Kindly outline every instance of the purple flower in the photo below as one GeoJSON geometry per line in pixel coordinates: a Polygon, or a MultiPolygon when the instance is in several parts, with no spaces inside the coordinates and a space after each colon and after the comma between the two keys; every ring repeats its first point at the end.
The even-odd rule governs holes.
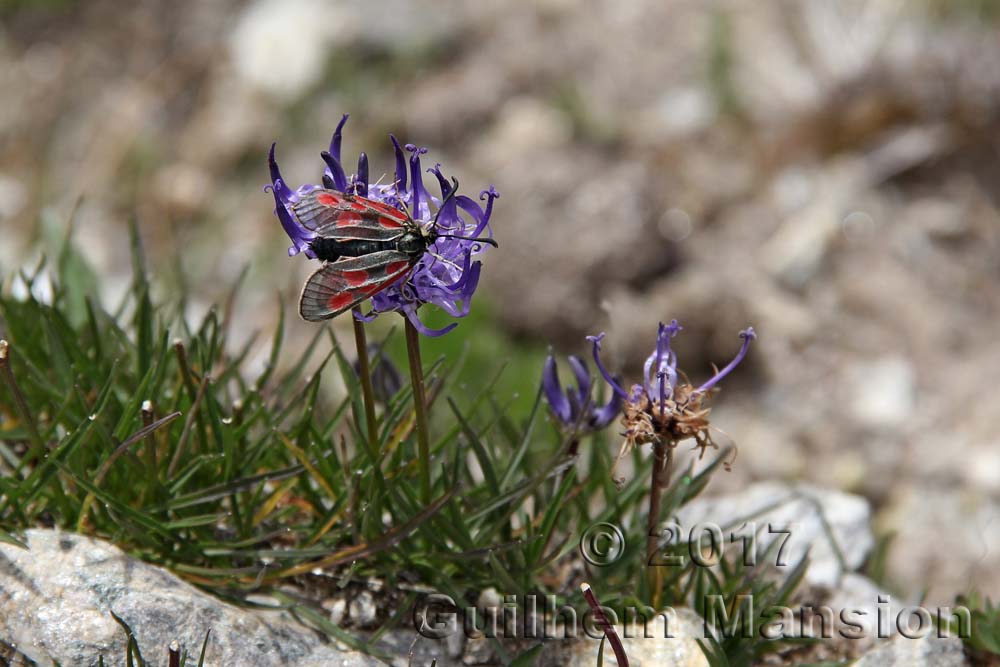
{"type": "Polygon", "coordinates": [[[276,215],[293,244],[288,251],[291,257],[301,252],[311,259],[316,258],[308,246],[317,234],[296,218],[292,206],[304,192],[321,187],[368,198],[406,211],[416,224],[426,228],[436,220],[438,233],[453,238],[438,238],[409,273],[406,280],[395,283],[371,297],[372,309],[367,316],[355,315],[367,322],[383,312],[395,311],[405,316],[425,336],[440,336],[455,328],[456,322],[437,330],[426,327],[416,314],[420,306],[430,302],[457,319],[469,314],[472,297],[479,283],[482,262],[473,259],[486,250],[487,244],[474,239],[481,236],[492,239],[490,223],[494,200],[500,195],[492,186],[481,192],[478,201],[464,195],[452,194],[453,182],[445,178],[438,164],[426,171],[434,175],[440,188],[439,196],[432,195],[424,185],[421,158],[428,150],[408,143],[403,149],[394,136],[390,136],[395,156],[394,180],[390,183],[370,183],[367,154],[361,152],[356,173],[347,174],[341,160],[342,129],[349,116],[344,115],[335,130],[328,150],[320,153],[326,165],[321,185],[306,184],[293,191],[283,180],[274,157],[273,144],[269,157],[271,184],[264,188],[274,195],[276,215]]]}
{"type": "MultiPolygon", "coordinates": [[[[588,336],[587,340],[592,341],[592,354],[599,370],[616,395],[633,403],[648,401],[663,411],[666,401],[674,399],[678,381],[677,360],[676,353],[671,349],[670,340],[683,329],[675,319],[668,324],[659,323],[656,347],[644,364],[644,382],[633,386],[631,394],[625,392],[615,377],[609,374],[600,357],[601,342],[605,336],[603,332],[595,336],[588,336]]],[[[701,385],[693,389],[689,387],[684,393],[687,400],[705,394],[734,369],[746,356],[751,341],[756,339],[756,333],[753,327],[749,327],[738,334],[743,341],[739,351],[732,361],[701,385]]]]}
{"type": "Polygon", "coordinates": [[[576,387],[564,391],[559,379],[557,364],[554,356],[550,355],[545,360],[542,376],[542,385],[544,394],[554,415],[564,426],[589,431],[604,429],[621,412],[622,400],[614,391],[605,406],[599,407],[593,404],[591,397],[591,377],[587,365],[578,357],[570,355],[568,360],[576,380],[576,387]]]}
{"type": "Polygon", "coordinates": [[[713,446],[708,419],[709,409],[702,404],[705,396],[745,358],[751,341],[757,337],[752,326],[739,333],[743,345],[733,360],[704,383],[696,387],[679,379],[676,354],[671,347],[671,341],[682,329],[675,319],[668,324],[660,323],[655,348],[644,364],[643,381],[633,385],[630,392],[626,392],[615,377],[609,374],[600,357],[601,342],[605,333],[587,337],[592,343],[592,353],[599,370],[617,397],[625,402],[623,420],[626,440],[619,455],[619,460],[632,446],[655,442],[668,443],[672,446],[685,439],[693,438],[701,449],[713,446]]]}

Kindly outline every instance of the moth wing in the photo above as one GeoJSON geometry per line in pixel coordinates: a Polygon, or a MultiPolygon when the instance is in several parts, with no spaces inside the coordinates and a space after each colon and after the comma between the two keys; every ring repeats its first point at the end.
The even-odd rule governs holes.
{"type": "Polygon", "coordinates": [[[357,197],[356,201],[369,210],[385,218],[404,225],[410,221],[408,215],[399,209],[388,204],[380,202],[367,198],[357,197]]]}
{"type": "Polygon", "coordinates": [[[386,288],[408,272],[414,263],[404,254],[393,249],[326,263],[309,277],[303,289],[299,304],[300,316],[307,321],[320,321],[332,318],[350,309],[386,288]]]}
{"type": "Polygon", "coordinates": [[[327,237],[342,239],[392,240],[402,234],[410,222],[405,213],[388,205],[361,197],[326,189],[314,189],[303,194],[293,207],[296,217],[307,228],[327,237]]]}
{"type": "Polygon", "coordinates": [[[402,229],[397,229],[374,226],[341,225],[337,221],[319,226],[315,231],[318,236],[342,241],[353,240],[364,240],[385,242],[395,240],[406,232],[402,229]]]}

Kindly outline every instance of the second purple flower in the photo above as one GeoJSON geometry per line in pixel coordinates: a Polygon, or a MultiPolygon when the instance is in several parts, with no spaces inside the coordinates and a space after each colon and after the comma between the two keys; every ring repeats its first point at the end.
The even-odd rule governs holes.
{"type": "Polygon", "coordinates": [[[756,334],[752,326],[740,332],[742,344],[735,357],[723,368],[702,384],[696,386],[680,380],[676,354],[671,348],[671,340],[683,329],[675,319],[668,324],[659,323],[656,346],[645,362],[642,381],[633,385],[628,393],[605,368],[600,355],[601,343],[605,333],[587,337],[592,343],[592,354],[598,369],[615,394],[625,402],[622,422],[625,427],[625,441],[619,454],[619,459],[633,447],[645,444],[674,448],[680,441],[691,439],[704,451],[709,447],[716,447],[711,437],[708,417],[710,408],[705,405],[705,399],[722,379],[743,361],[756,334]]]}

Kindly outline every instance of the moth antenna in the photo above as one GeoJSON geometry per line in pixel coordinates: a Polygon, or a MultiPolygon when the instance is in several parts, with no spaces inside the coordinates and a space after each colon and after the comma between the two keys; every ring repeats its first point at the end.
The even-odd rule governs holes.
{"type": "Polygon", "coordinates": [[[498,243],[494,239],[487,237],[468,237],[456,235],[451,235],[439,234],[436,238],[450,238],[484,243],[495,248],[499,247],[498,243]]]}
{"type": "Polygon", "coordinates": [[[430,228],[433,230],[437,230],[439,218],[449,201],[456,195],[459,185],[457,179],[452,178],[452,188],[441,203],[430,228]]]}
{"type": "MultiPolygon", "coordinates": [[[[457,179],[452,177],[452,187],[440,206],[431,225],[431,230],[436,230],[438,226],[439,218],[442,212],[451,199],[456,195],[459,185],[457,179]]],[[[442,234],[437,234],[435,238],[450,238],[485,243],[493,247],[498,248],[498,244],[493,238],[471,237],[467,237],[458,235],[442,234]]],[[[448,262],[454,266],[454,263],[448,262]]]]}

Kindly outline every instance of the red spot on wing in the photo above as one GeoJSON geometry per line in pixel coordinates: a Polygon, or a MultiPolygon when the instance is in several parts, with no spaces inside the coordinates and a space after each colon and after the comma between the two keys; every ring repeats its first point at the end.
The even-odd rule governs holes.
{"type": "Polygon", "coordinates": [[[357,226],[361,224],[362,220],[362,216],[356,212],[346,211],[338,214],[336,226],[340,227],[357,226]]]}
{"type": "Polygon", "coordinates": [[[387,227],[394,228],[402,227],[408,220],[406,214],[397,208],[384,203],[368,199],[362,199],[363,203],[371,210],[380,215],[380,223],[387,227]]]}
{"type": "Polygon", "coordinates": [[[354,270],[352,271],[344,271],[343,276],[349,285],[354,286],[360,286],[368,280],[369,274],[367,270],[354,270]]]}
{"type": "Polygon", "coordinates": [[[383,227],[390,228],[401,228],[403,225],[403,223],[393,218],[384,215],[379,217],[379,222],[383,227]]]}
{"type": "Polygon", "coordinates": [[[401,220],[401,221],[406,220],[405,214],[399,209],[382,202],[366,199],[365,202],[370,208],[382,214],[401,220]]]}
{"type": "Polygon", "coordinates": [[[387,275],[393,275],[402,271],[406,270],[410,267],[410,263],[406,261],[399,261],[390,263],[386,267],[386,271],[387,275]]]}
{"type": "Polygon", "coordinates": [[[329,193],[324,192],[317,195],[316,200],[319,204],[326,206],[334,206],[339,202],[339,198],[329,193]]]}
{"type": "Polygon", "coordinates": [[[354,299],[353,295],[348,292],[341,292],[343,293],[336,294],[330,297],[328,301],[328,307],[332,310],[340,310],[347,307],[353,303],[354,299]]]}

